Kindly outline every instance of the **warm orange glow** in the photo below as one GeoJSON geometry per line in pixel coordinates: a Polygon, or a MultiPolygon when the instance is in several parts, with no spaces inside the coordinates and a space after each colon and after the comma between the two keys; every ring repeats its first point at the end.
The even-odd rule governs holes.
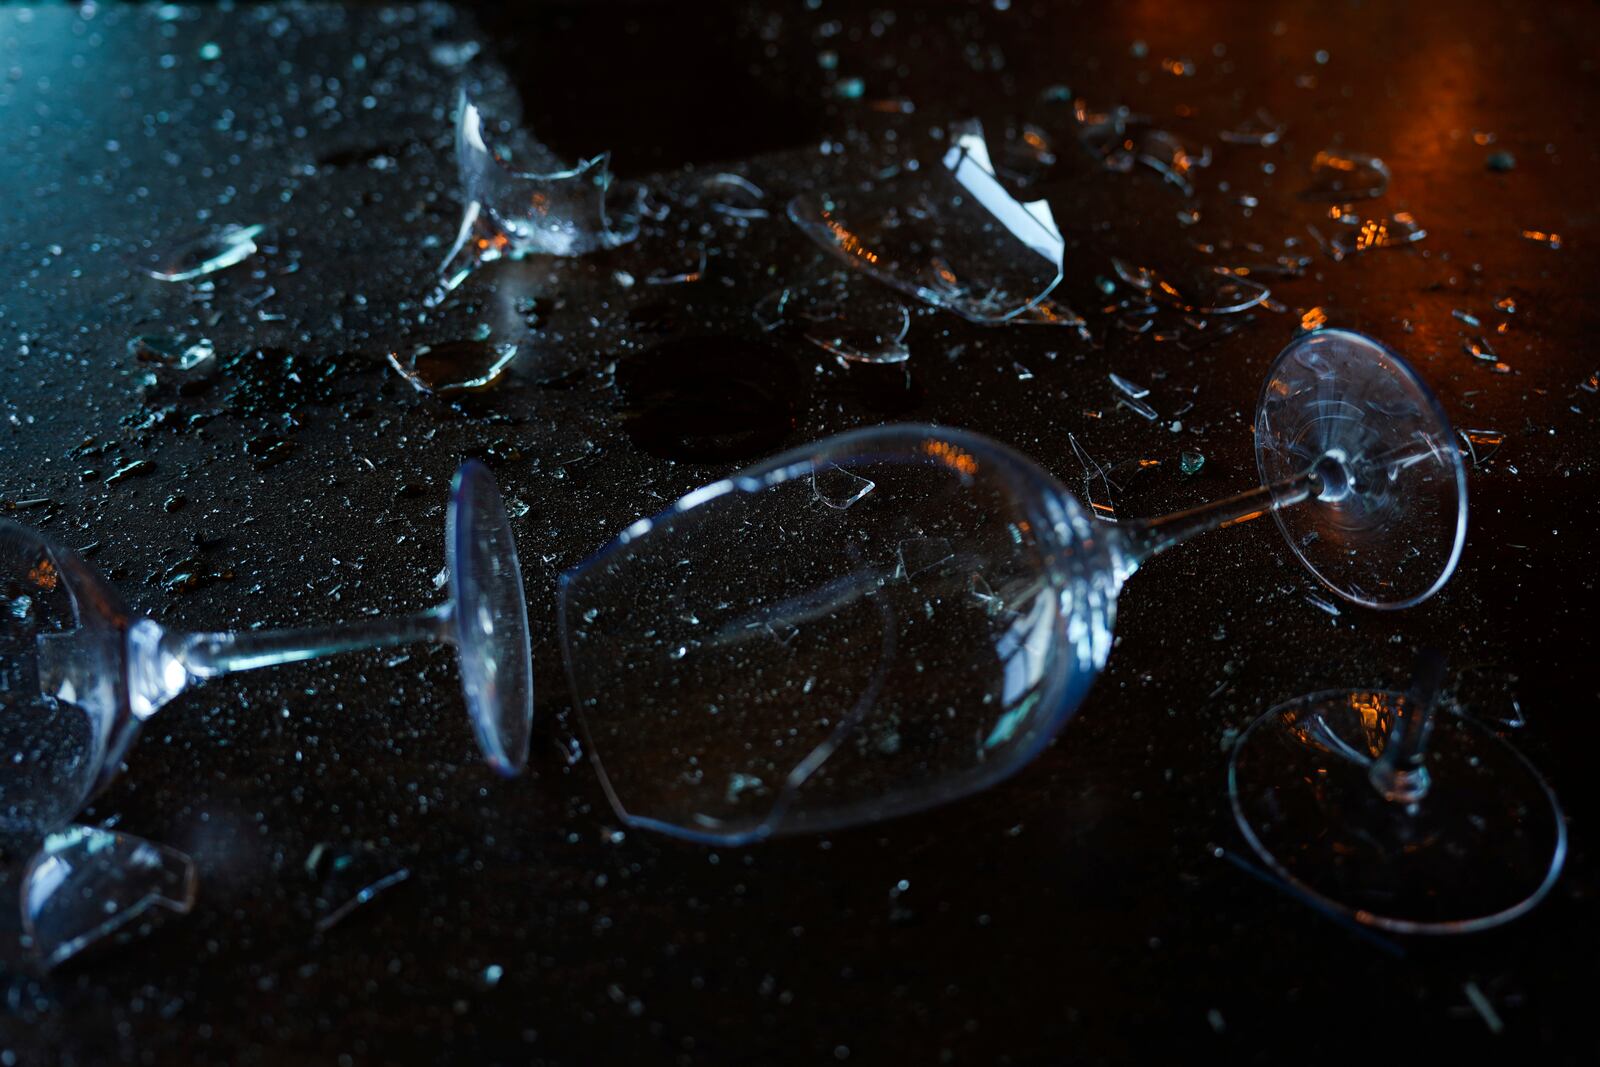
{"type": "Polygon", "coordinates": [[[43,559],[28,571],[27,578],[36,588],[47,590],[54,590],[58,583],[58,576],[52,562],[47,559],[43,559]]]}
{"type": "Polygon", "coordinates": [[[869,263],[876,264],[879,257],[862,243],[856,236],[845,227],[833,219],[829,218],[826,223],[836,240],[840,248],[849,254],[864,260],[869,263]]]}
{"type": "Polygon", "coordinates": [[[1258,510],[1226,521],[1218,528],[1226,528],[1253,520],[1266,513],[1264,510],[1258,510]]]}
{"type": "Polygon", "coordinates": [[[1317,306],[1309,309],[1302,315],[1300,326],[1302,330],[1309,332],[1325,326],[1328,320],[1327,312],[1323,307],[1317,306]]]}
{"type": "Polygon", "coordinates": [[[971,476],[975,474],[979,465],[977,460],[968,452],[948,442],[930,439],[924,442],[922,448],[926,454],[964,475],[971,476]]]}

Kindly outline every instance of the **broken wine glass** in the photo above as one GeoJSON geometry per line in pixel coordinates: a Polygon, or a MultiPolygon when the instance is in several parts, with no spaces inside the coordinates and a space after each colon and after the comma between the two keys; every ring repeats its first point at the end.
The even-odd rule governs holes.
{"type": "Polygon", "coordinates": [[[493,769],[508,776],[519,772],[526,760],[533,704],[530,642],[520,570],[510,526],[498,488],[486,468],[470,460],[455,473],[447,516],[446,557],[450,599],[417,615],[303,629],[202,633],[175,633],[149,617],[137,617],[79,556],[26,527],[0,519],[0,835],[38,835],[67,823],[116,773],[144,721],[188,688],[223,674],[326,656],[338,652],[424,641],[443,641],[456,648],[463,689],[478,744],[493,769]]]}
{"type": "Polygon", "coordinates": [[[1299,336],[1275,361],[1263,390],[1255,427],[1260,488],[1194,510],[1144,522],[1099,522],[1056,478],[1010,448],[966,431],[908,423],[858,430],[801,447],[689,494],[655,518],[641,519],[562,581],[558,619],[574,702],[607,793],[624,822],[703,842],[737,844],[779,833],[825,830],[924,808],[989,786],[1029,762],[1079,705],[1110,652],[1116,598],[1125,580],[1155,554],[1198,533],[1272,513],[1301,561],[1338,595],[1367,606],[1389,608],[1413,605],[1435,592],[1454,571],[1465,532],[1465,476],[1452,431],[1435,398],[1401,359],[1373,340],[1340,330],[1299,336]]]}
{"type": "Polygon", "coordinates": [[[1408,692],[1356,689],[1315,692],[1276,706],[1251,723],[1238,740],[1229,763],[1229,793],[1236,820],[1251,846],[1272,870],[1319,901],[1366,924],[1402,933],[1464,933],[1493,927],[1524,914],[1546,895],[1559,875],[1566,853],[1566,825],[1552,790],[1527,759],[1486,726],[1463,714],[1435,711],[1444,671],[1443,657],[1424,652],[1408,692]]]}

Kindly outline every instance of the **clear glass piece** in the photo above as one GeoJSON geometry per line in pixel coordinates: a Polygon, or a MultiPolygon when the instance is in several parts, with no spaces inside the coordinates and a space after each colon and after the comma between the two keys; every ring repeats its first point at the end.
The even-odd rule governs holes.
{"type": "Polygon", "coordinates": [[[178,282],[194,280],[239,264],[258,250],[255,240],[265,229],[261,224],[242,226],[230,224],[182,239],[171,245],[157,248],[142,255],[141,260],[146,273],[161,281],[178,282]]]}
{"type": "Polygon", "coordinates": [[[1210,148],[1193,148],[1173,133],[1156,127],[1145,116],[1133,114],[1125,107],[1119,107],[1106,114],[1092,114],[1080,109],[1078,115],[1081,126],[1079,136],[1081,143],[1107,170],[1128,174],[1137,166],[1144,166],[1157,173],[1186,197],[1194,196],[1193,174],[1195,170],[1211,164],[1210,148]]]}
{"type": "Polygon", "coordinates": [[[45,967],[54,967],[103,940],[147,933],[156,910],[187,914],[195,902],[197,881],[195,865],[187,854],[134,836],[83,826],[74,826],[48,836],[28,864],[21,883],[22,930],[45,967]]]}
{"type": "Polygon", "coordinates": [[[951,127],[951,146],[928,178],[907,174],[864,193],[801,194],[788,203],[788,217],[802,232],[844,264],[902,292],[980,324],[1000,324],[1019,316],[1048,296],[1061,279],[1064,243],[1046,201],[1023,203],[1011,197],[997,177],[980,124],[972,120],[951,127]]]}
{"type": "Polygon", "coordinates": [[[389,363],[414,389],[427,394],[446,394],[478,391],[489,387],[498,381],[519,353],[519,346],[513,343],[469,340],[416,346],[407,353],[389,352],[387,358],[389,363]]]}
{"type": "Polygon", "coordinates": [[[1316,152],[1311,164],[1311,183],[1303,194],[1306,198],[1336,203],[1381,196],[1387,189],[1391,175],[1389,168],[1381,159],[1367,154],[1331,149],[1316,152]]]}
{"type": "Polygon", "coordinates": [[[511,149],[491,144],[481,108],[463,91],[458,104],[455,141],[457,162],[466,204],[458,235],[440,270],[439,286],[428,302],[436,304],[481,264],[500,258],[530,255],[574,256],[627,243],[637,238],[646,190],[635,183],[613,182],[606,153],[568,167],[559,165],[543,145],[524,143],[524,154],[535,169],[517,169],[511,149]]]}

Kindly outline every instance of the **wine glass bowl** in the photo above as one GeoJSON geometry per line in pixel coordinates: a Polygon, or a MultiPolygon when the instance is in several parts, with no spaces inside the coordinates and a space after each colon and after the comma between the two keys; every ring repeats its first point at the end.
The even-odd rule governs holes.
{"type": "Polygon", "coordinates": [[[629,822],[700,840],[734,843],[774,833],[824,829],[914,810],[986,787],[1029,761],[1078,704],[1109,652],[1115,579],[1108,528],[1094,523],[1056,481],[1025,458],[976,434],[933,426],[893,425],[848,433],[791,451],[690,494],[655,518],[638,521],[561,583],[559,619],[573,693],[595,762],[614,804],[629,822]]]}

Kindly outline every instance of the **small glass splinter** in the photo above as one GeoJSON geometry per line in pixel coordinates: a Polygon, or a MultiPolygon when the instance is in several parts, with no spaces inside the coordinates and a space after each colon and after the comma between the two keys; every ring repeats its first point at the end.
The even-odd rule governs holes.
{"type": "Polygon", "coordinates": [[[536,173],[514,169],[507,152],[489,144],[482,110],[463,92],[458,103],[455,148],[466,204],[458,235],[440,269],[439,285],[427,302],[437,305],[478,266],[500,258],[530,255],[574,256],[627,243],[637,238],[645,191],[635,183],[614,182],[609,169],[609,154],[601,154],[569,168],[559,167],[541,145],[531,151],[548,169],[536,173]]]}
{"type": "Polygon", "coordinates": [[[1520,754],[1468,714],[1443,713],[1436,707],[1445,672],[1443,656],[1428,650],[1420,655],[1408,691],[1338,690],[1313,693],[1272,708],[1241,733],[1230,760],[1229,791],[1236,820],[1252,847],[1271,869],[1319,901],[1368,924],[1403,933],[1464,933],[1495,926],[1525,913],[1548,893],[1563,866],[1566,849],[1565,821],[1550,787],[1520,754]]]}
{"type": "Polygon", "coordinates": [[[187,915],[197,895],[195,864],[186,854],[133,836],[84,826],[74,826],[48,836],[25,870],[21,888],[22,927],[34,953],[46,967],[54,967],[107,938],[128,934],[133,924],[156,909],[187,915]]]}
{"type": "MultiPolygon", "coordinates": [[[[985,437],[945,427],[901,423],[856,431],[801,447],[688,494],[657,517],[640,520],[562,580],[559,616],[563,651],[588,751],[619,815],[627,824],[721,845],[861,823],[951,800],[1007,777],[1035,756],[1079,705],[1110,654],[1116,599],[1124,583],[1154,555],[1197,534],[1272,514],[1305,567],[1341,598],[1374,608],[1409,607],[1436,592],[1454,571],[1465,532],[1465,474],[1453,430],[1430,392],[1400,358],[1367,337],[1322,329],[1297,338],[1276,359],[1262,391],[1254,429],[1260,487],[1200,508],[1156,519],[1113,523],[1108,472],[1068,435],[1089,491],[1087,504],[1026,457],[985,437]]],[[[1129,381],[1117,389],[1132,403],[1142,388],[1129,381]]]]}
{"type": "Polygon", "coordinates": [[[448,601],[416,615],[296,630],[249,630],[233,633],[180,633],[129,611],[113,591],[76,554],[15,523],[0,519],[0,834],[37,834],[62,826],[114,775],[144,722],[185,690],[219,675],[327,656],[336,652],[435,640],[455,646],[470,719],[479,745],[493,769],[514,775],[525,764],[533,705],[530,643],[521,576],[508,518],[493,478],[483,466],[469,461],[456,473],[446,522],[448,601]]]}

